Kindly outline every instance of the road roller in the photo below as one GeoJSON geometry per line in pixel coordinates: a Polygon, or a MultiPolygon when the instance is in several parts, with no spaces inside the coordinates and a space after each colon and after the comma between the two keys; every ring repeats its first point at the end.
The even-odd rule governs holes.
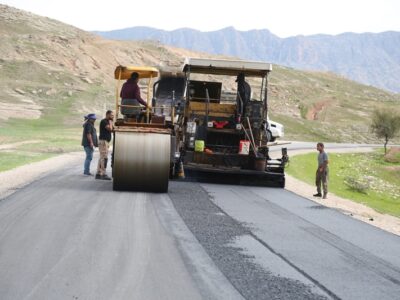
{"type": "Polygon", "coordinates": [[[116,89],[116,119],[114,129],[112,164],[113,190],[123,190],[162,193],[168,191],[168,186],[174,154],[175,137],[173,135],[173,127],[171,123],[174,119],[171,107],[160,107],[148,105],[148,107],[141,105],[134,99],[121,99],[120,92],[123,81],[131,78],[131,74],[135,72],[139,74],[140,83],[147,81],[146,87],[141,86],[141,95],[146,99],[147,103],[151,103],[151,95],[153,84],[153,80],[159,76],[159,69],[152,67],[117,66],[114,73],[117,84],[116,89]],[[165,116],[161,114],[154,114],[155,111],[167,110],[168,108],[172,115],[167,121],[165,116]]]}

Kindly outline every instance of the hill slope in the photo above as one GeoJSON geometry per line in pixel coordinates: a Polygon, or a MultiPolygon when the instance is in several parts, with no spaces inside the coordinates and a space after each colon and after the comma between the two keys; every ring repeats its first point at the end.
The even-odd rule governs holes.
{"type": "MultiPolygon", "coordinates": [[[[93,111],[102,115],[106,109],[113,109],[115,101],[115,83],[113,77],[113,72],[116,65],[146,65],[159,66],[160,62],[173,66],[181,65],[185,56],[210,57],[213,55],[165,46],[152,42],[117,41],[107,40],[54,20],[38,16],[0,4],[0,112],[0,144],[24,141],[32,141],[32,145],[25,145],[21,148],[51,153],[79,149],[82,115],[93,111]]],[[[375,107],[389,107],[395,109],[400,108],[400,96],[350,81],[331,73],[305,72],[275,65],[270,80],[270,96],[271,118],[285,124],[286,139],[356,142],[375,141],[368,130],[371,113],[375,107]]]]}
{"type": "MultiPolygon", "coordinates": [[[[0,4],[0,143],[18,142],[22,140],[37,140],[54,143],[57,149],[67,150],[79,146],[79,129],[82,116],[90,112],[104,113],[105,109],[114,108],[115,99],[113,73],[117,64],[146,65],[158,65],[161,56],[165,55],[175,61],[180,60],[184,52],[157,46],[152,43],[122,42],[108,41],[63,23],[0,4]]],[[[50,148],[36,142],[34,147],[50,148]]]]}
{"type": "Polygon", "coordinates": [[[306,70],[332,71],[357,81],[400,93],[400,37],[400,32],[366,33],[362,34],[346,33],[334,36],[328,35],[297,36],[281,39],[267,30],[238,31],[231,27],[211,32],[203,32],[185,28],[172,31],[167,31],[146,27],[134,27],[125,29],[96,33],[107,38],[126,40],[150,40],[159,41],[164,44],[216,54],[232,55],[246,59],[268,61],[278,64],[306,70]]]}

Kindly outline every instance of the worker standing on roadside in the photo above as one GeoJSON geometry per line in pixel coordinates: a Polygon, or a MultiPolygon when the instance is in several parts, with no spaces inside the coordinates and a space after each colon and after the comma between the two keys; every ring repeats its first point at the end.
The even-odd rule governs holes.
{"type": "Polygon", "coordinates": [[[326,152],[324,150],[324,144],[320,142],[317,145],[317,150],[319,151],[318,160],[318,168],[316,172],[316,178],[317,194],[312,195],[315,197],[322,197],[323,199],[327,199],[328,187],[329,172],[328,165],[328,156],[326,152]],[[321,184],[322,182],[323,196],[321,193],[321,184]]]}
{"type": "Polygon", "coordinates": [[[89,176],[93,174],[91,173],[90,172],[90,166],[93,156],[94,148],[98,146],[97,135],[96,128],[95,130],[94,124],[96,120],[96,115],[92,113],[87,115],[87,120],[83,125],[82,143],[81,143],[84,148],[86,155],[85,161],[84,164],[84,175],[88,175],[89,176]]]}
{"type": "Polygon", "coordinates": [[[104,119],[101,120],[99,127],[100,134],[99,135],[99,149],[100,157],[98,163],[97,173],[95,179],[110,180],[112,179],[106,174],[106,168],[108,157],[109,145],[111,140],[113,129],[113,123],[114,115],[112,111],[108,110],[104,119]]]}

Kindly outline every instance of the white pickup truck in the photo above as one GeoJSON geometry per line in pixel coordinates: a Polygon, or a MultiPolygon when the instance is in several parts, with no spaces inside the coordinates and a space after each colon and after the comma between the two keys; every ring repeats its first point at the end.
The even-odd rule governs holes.
{"type": "Polygon", "coordinates": [[[284,126],[281,124],[272,120],[268,119],[268,129],[267,127],[268,140],[269,142],[273,142],[278,138],[282,138],[284,135],[284,126]]]}

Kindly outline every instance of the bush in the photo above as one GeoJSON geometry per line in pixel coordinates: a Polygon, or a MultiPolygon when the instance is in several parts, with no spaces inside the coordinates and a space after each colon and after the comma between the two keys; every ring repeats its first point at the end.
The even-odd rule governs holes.
{"type": "Polygon", "coordinates": [[[348,186],[350,190],[361,193],[366,194],[367,194],[367,191],[370,187],[370,183],[367,181],[363,181],[353,177],[347,177],[344,179],[344,183],[348,186]]]}
{"type": "Polygon", "coordinates": [[[400,148],[398,147],[392,147],[385,156],[384,159],[386,162],[393,163],[400,163],[400,148]]]}
{"type": "Polygon", "coordinates": [[[300,113],[302,119],[307,119],[308,108],[303,104],[302,103],[297,107],[299,107],[300,113]]]}

